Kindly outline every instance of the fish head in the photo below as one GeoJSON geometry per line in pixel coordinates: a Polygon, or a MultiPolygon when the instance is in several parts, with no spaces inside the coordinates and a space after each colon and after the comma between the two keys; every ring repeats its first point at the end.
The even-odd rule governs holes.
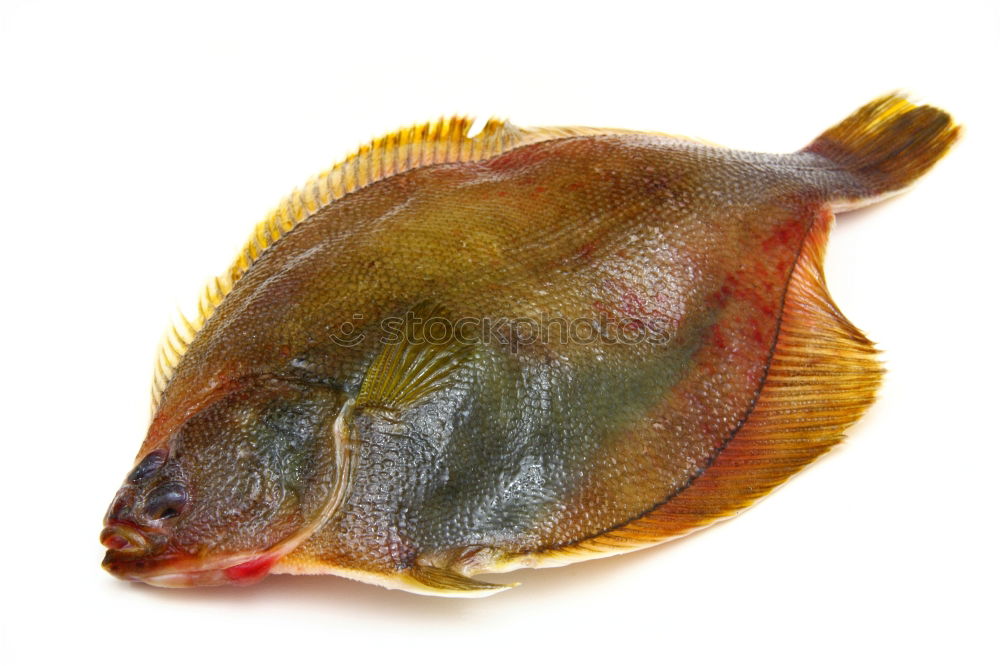
{"type": "Polygon", "coordinates": [[[252,582],[264,576],[276,561],[302,543],[331,516],[343,491],[343,463],[334,446],[334,422],[344,399],[339,391],[326,386],[270,377],[249,379],[212,397],[165,432],[156,427],[165,420],[156,417],[135,465],[116,494],[105,517],[101,542],[108,549],[102,566],[120,578],[168,587],[252,582]]]}

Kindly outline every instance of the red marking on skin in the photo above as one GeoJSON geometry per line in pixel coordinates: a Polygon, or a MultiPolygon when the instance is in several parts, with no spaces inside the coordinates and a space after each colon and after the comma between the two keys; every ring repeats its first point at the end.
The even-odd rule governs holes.
{"type": "Polygon", "coordinates": [[[628,283],[620,279],[606,278],[602,281],[602,286],[609,301],[594,301],[594,309],[604,314],[627,330],[656,329],[664,324],[677,323],[677,316],[673,314],[669,297],[664,294],[656,294],[648,295],[634,288],[628,283]]]}
{"type": "Polygon", "coordinates": [[[727,349],[727,341],[720,328],[718,325],[714,325],[711,330],[712,340],[713,344],[721,349],[727,349]]]}
{"type": "Polygon", "coordinates": [[[618,309],[630,317],[635,317],[642,313],[642,303],[637,293],[632,288],[624,287],[620,293],[619,298],[618,305],[618,309]]]}
{"type": "Polygon", "coordinates": [[[719,302],[721,293],[721,300],[720,305],[732,297],[750,304],[757,308],[762,314],[768,317],[773,317],[776,311],[772,302],[769,298],[770,294],[774,290],[771,282],[759,279],[755,282],[756,288],[747,286],[745,278],[741,275],[728,275],[718,294],[714,296],[715,301],[719,302]]]}
{"type": "Polygon", "coordinates": [[[238,584],[247,584],[255,582],[267,575],[270,569],[277,559],[272,555],[249,560],[250,561],[222,570],[226,577],[231,581],[238,584]]]}
{"type": "Polygon", "coordinates": [[[771,235],[763,241],[762,248],[766,250],[772,250],[779,247],[789,247],[799,238],[803,230],[803,226],[800,220],[796,219],[791,219],[775,228],[771,235]]]}
{"type": "Polygon", "coordinates": [[[534,191],[536,192],[534,193],[541,193],[545,192],[547,188],[544,186],[536,186],[534,191]]]}
{"type": "Polygon", "coordinates": [[[588,242],[581,246],[577,249],[575,258],[578,260],[585,260],[593,253],[596,248],[596,242],[588,242]]]}
{"type": "Polygon", "coordinates": [[[572,190],[576,190],[580,189],[584,187],[584,184],[577,182],[575,182],[568,185],[566,189],[572,190]]]}

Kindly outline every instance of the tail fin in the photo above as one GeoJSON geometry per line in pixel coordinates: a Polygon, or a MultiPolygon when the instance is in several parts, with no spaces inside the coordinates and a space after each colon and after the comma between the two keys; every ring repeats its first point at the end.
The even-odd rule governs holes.
{"type": "Polygon", "coordinates": [[[833,192],[840,209],[853,208],[890,195],[906,188],[927,171],[944,155],[960,135],[961,128],[953,122],[949,114],[931,106],[917,106],[898,93],[892,93],[868,103],[842,122],[823,133],[801,152],[821,156],[834,163],[836,169],[848,177],[834,185],[833,192]]]}

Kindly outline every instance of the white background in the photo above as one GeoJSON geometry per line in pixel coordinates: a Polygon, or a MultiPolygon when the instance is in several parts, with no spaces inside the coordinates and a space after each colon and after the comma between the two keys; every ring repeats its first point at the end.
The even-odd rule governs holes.
{"type": "Polygon", "coordinates": [[[274,3],[4,2],[0,6],[0,195],[3,226],[2,429],[3,500],[0,662],[134,664],[461,663],[997,663],[997,397],[998,94],[1000,18],[995,2],[585,3],[274,3]],[[949,110],[968,127],[963,142],[909,194],[842,218],[831,240],[827,267],[832,292],[844,311],[883,348],[888,371],[880,400],[838,449],[743,515],[678,543],[619,558],[504,576],[524,586],[481,601],[424,598],[334,578],[273,577],[249,589],[159,590],[115,580],[100,569],[100,519],[145,434],[152,352],[173,310],[192,306],[203,280],[224,269],[256,221],[291,188],[374,135],[443,114],[501,115],[523,125],[583,124],[676,132],[750,150],[793,151],[873,96],[901,87],[949,110]]]}

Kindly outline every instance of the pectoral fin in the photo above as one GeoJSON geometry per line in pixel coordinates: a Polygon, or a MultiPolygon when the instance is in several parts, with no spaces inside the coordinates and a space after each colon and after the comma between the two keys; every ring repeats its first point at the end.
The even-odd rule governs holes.
{"type": "Polygon", "coordinates": [[[451,322],[440,308],[421,304],[407,313],[373,362],[365,376],[356,401],[355,409],[370,408],[396,409],[410,405],[433,393],[449,386],[455,373],[470,357],[475,347],[461,339],[451,322]]]}
{"type": "Polygon", "coordinates": [[[447,596],[481,597],[490,595],[516,586],[519,584],[496,584],[474,579],[447,569],[426,565],[415,564],[409,571],[409,575],[415,583],[415,587],[407,587],[409,591],[425,594],[447,596]]]}

